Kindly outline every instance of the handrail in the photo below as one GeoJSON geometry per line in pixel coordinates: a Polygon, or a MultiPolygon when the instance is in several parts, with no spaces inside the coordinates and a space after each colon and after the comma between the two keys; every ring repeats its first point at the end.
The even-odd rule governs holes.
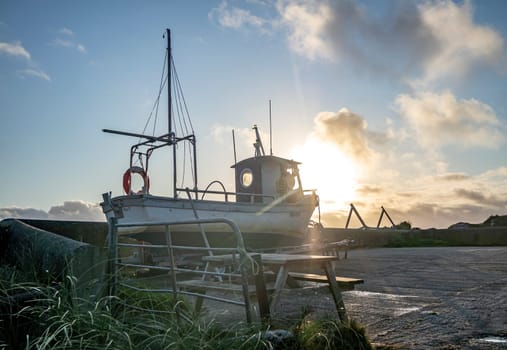
{"type": "Polygon", "coordinates": [[[225,218],[207,218],[203,219],[182,220],[170,221],[143,222],[120,223],[114,224],[118,228],[136,227],[145,226],[167,226],[184,225],[201,224],[222,223],[227,224],[233,231],[236,236],[238,247],[246,252],[243,238],[240,230],[238,225],[233,221],[229,219],[225,218]]]}
{"type": "MultiPolygon", "coordinates": [[[[228,194],[223,183],[222,182],[218,180],[213,180],[215,181],[210,182],[203,192],[202,197],[201,195],[201,200],[205,198],[203,197],[208,193],[208,189],[214,184],[220,184],[223,190],[223,192],[225,196],[225,201],[228,202],[228,194]]],[[[198,191],[197,191],[198,193],[200,192],[198,191]]],[[[210,193],[212,193],[211,190],[210,193]]]]}

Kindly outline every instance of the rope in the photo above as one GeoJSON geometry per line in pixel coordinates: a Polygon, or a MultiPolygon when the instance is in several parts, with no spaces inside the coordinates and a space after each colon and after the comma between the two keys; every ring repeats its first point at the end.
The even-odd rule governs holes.
{"type": "MultiPolygon", "coordinates": [[[[179,129],[183,135],[187,135],[194,134],[193,126],[192,125],[187,106],[183,93],[183,91],[175,66],[174,60],[171,57],[172,86],[174,86],[175,97],[175,107],[178,118],[179,129]],[[187,124],[187,119],[190,126],[190,128],[187,124]]],[[[188,153],[188,158],[191,160],[194,158],[191,152],[191,148],[184,143],[184,147],[183,152],[184,156],[183,161],[183,170],[180,188],[184,186],[186,171],[187,151],[188,153]]],[[[194,178],[194,168],[195,166],[192,161],[190,163],[190,168],[194,183],[198,180],[194,178]]]]}
{"type": "MultiPolygon", "coordinates": [[[[182,100],[185,112],[185,114],[187,117],[192,133],[194,133],[194,129],[192,123],[192,122],[189,116],[190,115],[188,109],[185,98],[184,97],[182,93],[182,100]]],[[[181,85],[178,74],[177,73],[175,68],[174,70],[174,74],[177,85],[178,86],[180,91],[183,91],[181,87],[181,85]]],[[[174,61],[173,64],[174,66],[174,61]]]]}

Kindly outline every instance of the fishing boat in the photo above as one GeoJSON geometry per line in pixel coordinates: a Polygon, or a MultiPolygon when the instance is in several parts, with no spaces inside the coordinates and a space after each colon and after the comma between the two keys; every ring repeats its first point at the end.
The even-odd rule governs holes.
{"type": "MultiPolygon", "coordinates": [[[[186,109],[186,103],[174,103],[173,96],[181,98],[182,94],[172,58],[170,32],[167,28],[167,74],[163,68],[163,82],[167,82],[168,110],[168,132],[159,136],[104,129],[105,132],[138,138],[138,142],[130,148],[130,165],[123,175],[123,188],[126,194],[113,197],[108,192],[103,195],[104,201],[101,205],[107,218],[116,218],[120,224],[146,222],[185,221],[195,219],[224,218],[234,221],[238,226],[247,245],[254,247],[271,247],[288,244],[299,244],[305,241],[311,216],[318,205],[318,198],[315,190],[304,190],[298,170],[299,163],[293,160],[274,156],[271,151],[266,155],[257,125],[253,127],[256,137],[253,156],[239,161],[232,165],[235,175],[235,191],[228,192],[221,181],[212,181],[203,191],[197,187],[196,137],[193,131],[176,132],[174,115],[186,109]],[[149,167],[150,159],[153,152],[164,147],[172,147],[172,196],[161,196],[150,193],[149,167]],[[180,143],[184,143],[192,161],[193,185],[182,188],[177,186],[179,156],[175,150],[180,143]],[[132,189],[132,179],[133,175],[142,177],[143,185],[139,192],[132,189]],[[220,191],[211,190],[211,186],[220,186],[220,191]],[[212,194],[214,199],[208,199],[212,194]]],[[[163,230],[156,227],[119,231],[136,238],[155,243],[162,242],[166,239],[163,230]]],[[[224,246],[231,230],[223,224],[211,224],[204,226],[209,242],[224,246]]],[[[193,225],[172,228],[172,233],[181,232],[180,238],[185,245],[199,237],[201,228],[193,225]]],[[[159,99],[164,84],[160,84],[159,99]]]]}

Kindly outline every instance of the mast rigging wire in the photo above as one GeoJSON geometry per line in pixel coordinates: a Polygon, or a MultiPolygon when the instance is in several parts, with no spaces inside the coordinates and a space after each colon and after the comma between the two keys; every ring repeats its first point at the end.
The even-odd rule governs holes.
{"type": "Polygon", "coordinates": [[[155,101],[151,111],[148,117],[142,132],[142,134],[144,134],[149,125],[150,121],[153,116],[153,115],[155,111],[155,116],[153,124],[152,135],[153,137],[155,134],[155,130],[157,122],[158,116],[158,111],[160,100],[161,95],[165,86],[167,83],[167,75],[165,75],[165,73],[167,57],[167,51],[166,54],[164,58],[161,77],[159,87],[158,95],[155,101]]]}
{"type": "MultiPolygon", "coordinates": [[[[167,65],[167,50],[163,62],[162,71],[157,98],[156,98],[141,134],[145,134],[150,124],[153,123],[152,130],[152,136],[155,136],[155,134],[158,118],[158,114],[160,103],[160,99],[165,88],[173,88],[174,93],[173,97],[174,101],[171,101],[174,107],[172,115],[170,117],[173,125],[177,126],[174,131],[175,135],[179,134],[188,136],[195,135],[193,126],[186,101],[183,94],[183,90],[176,70],[173,58],[171,54],[169,67],[167,65]],[[171,70],[171,82],[168,82],[169,70],[171,70]]],[[[183,161],[181,187],[185,186],[184,185],[187,157],[188,156],[190,160],[190,168],[195,186],[196,181],[194,169],[195,165],[193,161],[192,151],[191,147],[187,147],[186,142],[184,142],[183,155],[183,161]]],[[[177,147],[177,143],[173,143],[173,147],[177,147]]],[[[138,160],[142,165],[142,160],[138,160]]],[[[195,138],[192,140],[195,142],[195,138]]]]}
{"type": "MultiPolygon", "coordinates": [[[[178,125],[182,135],[194,135],[193,125],[192,125],[183,91],[175,66],[174,60],[171,56],[171,73],[172,81],[171,83],[174,88],[174,103],[175,109],[173,109],[176,113],[178,121],[178,124],[173,124],[178,125]]],[[[187,150],[188,152],[188,158],[192,160],[191,148],[184,142],[183,156],[183,170],[180,188],[184,186],[186,172],[187,150]]],[[[194,165],[192,161],[190,161],[190,167],[193,180],[195,185],[196,181],[194,177],[194,165]]],[[[174,116],[174,120],[176,123],[176,116],[174,116]]]]}

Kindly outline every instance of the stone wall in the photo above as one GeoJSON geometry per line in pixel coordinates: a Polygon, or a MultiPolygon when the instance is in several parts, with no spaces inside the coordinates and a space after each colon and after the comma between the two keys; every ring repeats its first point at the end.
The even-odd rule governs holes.
{"type": "Polygon", "coordinates": [[[482,228],[446,229],[408,230],[380,229],[354,229],[328,228],[324,229],[323,238],[328,241],[337,241],[345,239],[351,239],[355,241],[356,245],[368,247],[403,246],[422,246],[426,245],[459,246],[507,246],[507,227],[484,227],[482,228]]]}

